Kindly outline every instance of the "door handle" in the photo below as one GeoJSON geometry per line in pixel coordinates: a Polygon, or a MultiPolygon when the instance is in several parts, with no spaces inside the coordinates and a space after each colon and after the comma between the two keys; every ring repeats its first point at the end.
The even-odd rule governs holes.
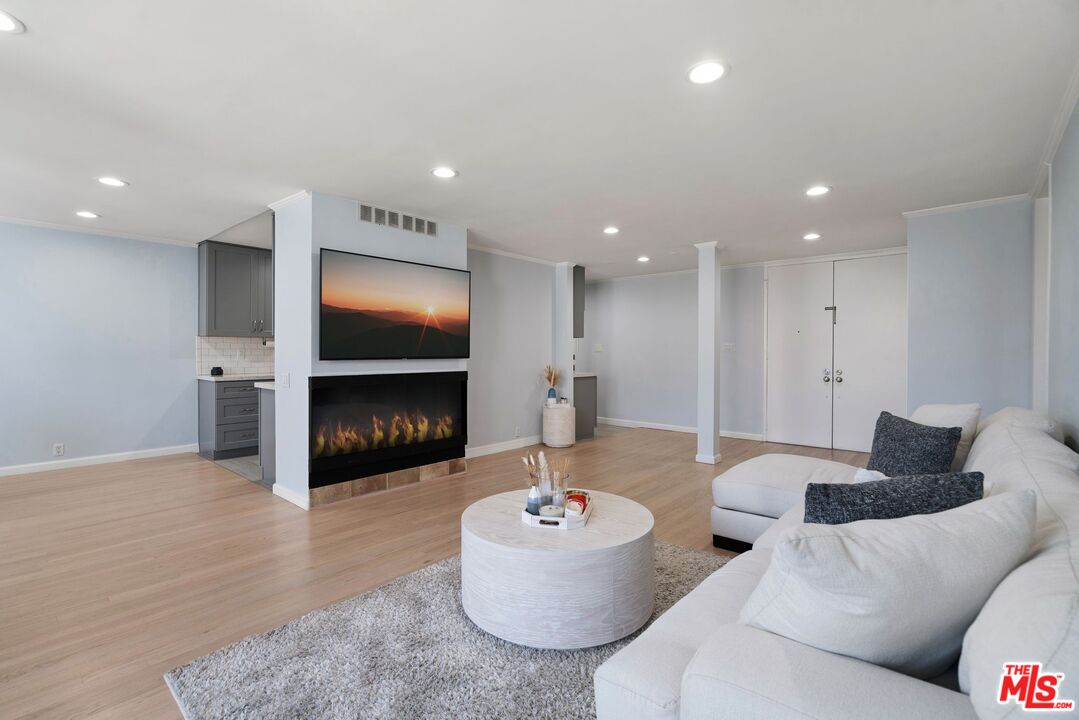
{"type": "Polygon", "coordinates": [[[826,306],[824,309],[832,312],[832,320],[834,326],[836,323],[836,316],[837,306],[826,306]]]}
{"type": "MultiPolygon", "coordinates": [[[[827,375],[823,377],[823,382],[828,383],[831,381],[831,378],[827,375]]],[[[837,377],[837,382],[841,381],[838,378],[837,377]]]]}
{"type": "Polygon", "coordinates": [[[835,379],[835,382],[837,383],[841,383],[844,381],[843,380],[842,376],[837,375],[835,379]]]}

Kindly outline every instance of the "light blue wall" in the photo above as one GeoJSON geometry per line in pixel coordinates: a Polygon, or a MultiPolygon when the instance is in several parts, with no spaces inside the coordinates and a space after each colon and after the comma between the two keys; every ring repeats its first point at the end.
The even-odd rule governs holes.
{"type": "Polygon", "coordinates": [[[1070,445],[1075,449],[1079,435],[1079,292],[1075,289],[1079,273],[1079,110],[1074,113],[1052,164],[1049,354],[1049,412],[1062,423],[1070,445]]]}
{"type": "MultiPolygon", "coordinates": [[[[579,342],[578,367],[598,374],[599,416],[690,428],[696,426],[696,354],[697,280],[695,271],[595,282],[588,285],[586,293],[586,337],[579,342]]],[[[721,431],[757,435],[763,433],[764,363],[764,302],[763,267],[724,268],[721,273],[721,399],[721,431]]]]}
{"type": "Polygon", "coordinates": [[[0,224],[0,326],[4,343],[0,356],[0,467],[53,460],[52,443],[64,442],[67,459],[197,443],[195,352],[197,329],[197,249],[12,224],[0,224]]]}
{"type": "Polygon", "coordinates": [[[1033,203],[1029,198],[1005,203],[911,218],[908,223],[908,408],[912,412],[921,404],[980,402],[985,416],[1007,405],[1030,407],[1032,367],[1033,203]]]}
{"type": "Polygon", "coordinates": [[[518,428],[520,437],[538,436],[541,432],[541,416],[546,390],[541,374],[543,367],[551,362],[552,315],[554,276],[554,266],[469,249],[468,262],[472,272],[471,323],[471,357],[468,362],[469,374],[468,411],[470,448],[513,440],[518,428]]]}

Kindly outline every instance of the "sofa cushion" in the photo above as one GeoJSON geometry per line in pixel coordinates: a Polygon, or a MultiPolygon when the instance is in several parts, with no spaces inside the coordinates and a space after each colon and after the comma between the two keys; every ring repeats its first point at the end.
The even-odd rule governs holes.
{"type": "Polygon", "coordinates": [[[880,415],[876,423],[870,458],[865,468],[881,472],[890,477],[920,474],[940,474],[950,470],[962,432],[959,427],[939,428],[913,422],[884,411],[880,415]]]}
{"type": "Polygon", "coordinates": [[[865,520],[844,525],[803,525],[789,529],[774,546],[770,566],[740,614],[740,622],[828,651],[857,658],[917,677],[933,677],[945,671],[958,658],[963,635],[999,582],[1027,555],[1035,525],[1035,495],[1029,490],[984,499],[946,512],[887,520],[865,520]]]}
{"type": "Polygon", "coordinates": [[[678,718],[681,681],[686,667],[705,638],[720,625],[736,622],[741,607],[767,568],[770,553],[754,550],[737,556],[671,607],[631,643],[617,652],[597,669],[594,676],[597,711],[599,720],[630,718],[678,718]]]}
{"type": "Polygon", "coordinates": [[[771,551],[774,547],[779,538],[783,536],[786,531],[793,527],[803,525],[805,509],[803,500],[778,518],[753,544],[754,549],[759,549],[771,551]]]}
{"type": "Polygon", "coordinates": [[[1026,408],[1016,407],[1006,407],[981,420],[978,425],[978,435],[989,427],[998,424],[1002,424],[1014,427],[1023,427],[1044,432],[1059,442],[1063,441],[1059,426],[1054,420],[1041,413],[1026,408]]]}
{"type": "Polygon", "coordinates": [[[682,720],[906,720],[977,720],[969,697],[960,693],[855,659],[825,652],[774,634],[742,625],[724,625],[709,636],[686,669],[682,687],[682,720]]]}
{"type": "Polygon", "coordinates": [[[958,471],[962,469],[977,432],[982,406],[976,402],[966,404],[929,404],[920,406],[909,418],[912,422],[937,427],[961,427],[961,435],[951,467],[951,471],[958,471]]]}
{"type": "Polygon", "coordinates": [[[929,514],[945,511],[983,498],[983,474],[979,472],[933,475],[918,475],[863,482],[855,484],[824,484],[810,483],[805,490],[805,523],[841,524],[870,519],[893,519],[919,514],[929,514]]]}
{"type": "Polygon", "coordinates": [[[828,460],[788,454],[767,454],[742,462],[713,479],[713,503],[718,507],[746,512],[765,517],[777,518],[802,500],[806,484],[812,482],[825,483],[852,482],[856,467],[828,460]]]}

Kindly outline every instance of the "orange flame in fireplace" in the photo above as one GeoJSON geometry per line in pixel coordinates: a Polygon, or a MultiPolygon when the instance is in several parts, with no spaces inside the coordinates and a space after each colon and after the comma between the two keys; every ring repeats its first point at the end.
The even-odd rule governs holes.
{"type": "Polygon", "coordinates": [[[447,415],[432,419],[423,414],[394,413],[390,419],[387,430],[385,421],[377,416],[372,416],[370,425],[366,427],[337,420],[335,425],[325,424],[320,426],[312,438],[311,454],[313,458],[346,454],[368,450],[418,443],[430,440],[451,438],[454,434],[453,418],[447,415]]]}

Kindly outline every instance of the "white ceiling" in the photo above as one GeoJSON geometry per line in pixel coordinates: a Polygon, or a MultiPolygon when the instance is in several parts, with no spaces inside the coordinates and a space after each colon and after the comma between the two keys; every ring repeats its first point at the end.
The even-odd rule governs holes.
{"type": "Polygon", "coordinates": [[[419,2],[219,0],[0,0],[29,27],[24,35],[0,36],[0,216],[195,243],[257,214],[269,203],[303,189],[333,193],[468,226],[475,244],[552,260],[578,261],[596,278],[692,267],[693,243],[717,240],[728,264],[902,245],[906,236],[900,212],[1030,191],[1079,57],[1079,3],[1074,0],[857,0],[517,1],[419,2]],[[730,75],[712,86],[694,86],[684,79],[689,65],[713,56],[731,63],[730,75]],[[108,173],[132,182],[122,191],[100,187],[93,178],[108,173]],[[456,167],[461,177],[439,182],[428,173],[438,163],[456,167]],[[817,181],[836,187],[824,198],[808,199],[802,191],[817,181]],[[86,207],[103,215],[97,222],[79,221],[72,212],[86,207]],[[809,229],[825,235],[815,244],[800,240],[809,229]],[[600,231],[611,222],[623,230],[613,238],[600,231]],[[634,261],[643,252],[654,259],[647,266],[634,261]]]}

